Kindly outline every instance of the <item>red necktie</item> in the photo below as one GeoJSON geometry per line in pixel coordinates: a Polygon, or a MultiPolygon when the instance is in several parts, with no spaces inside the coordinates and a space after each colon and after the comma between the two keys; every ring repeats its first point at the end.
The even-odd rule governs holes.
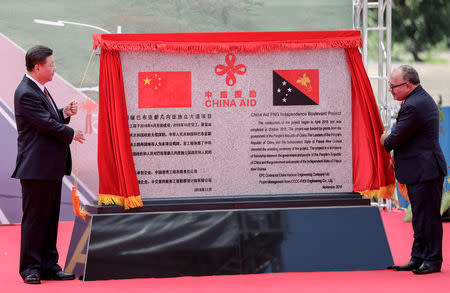
{"type": "Polygon", "coordinates": [[[46,96],[46,97],[51,105],[52,105],[52,108],[57,112],[55,107],[49,95],[49,94],[48,90],[44,87],[44,92],[46,96]]]}
{"type": "Polygon", "coordinates": [[[46,96],[46,98],[50,101],[48,102],[52,103],[47,89],[45,88],[44,87],[44,92],[46,96]]]}

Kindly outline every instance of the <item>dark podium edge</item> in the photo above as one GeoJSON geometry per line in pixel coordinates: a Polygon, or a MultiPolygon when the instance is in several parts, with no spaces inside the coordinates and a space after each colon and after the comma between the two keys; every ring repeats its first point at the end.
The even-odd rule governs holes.
{"type": "MultiPolygon", "coordinates": [[[[84,281],[97,280],[86,278],[86,270],[89,260],[89,247],[91,243],[92,221],[94,217],[104,215],[113,214],[156,213],[179,212],[193,212],[253,210],[257,211],[268,209],[282,210],[291,209],[337,209],[349,207],[358,208],[372,208],[377,211],[371,217],[372,223],[366,228],[370,230],[381,229],[382,235],[378,241],[385,244],[376,254],[387,260],[386,266],[360,270],[381,270],[394,263],[378,207],[371,207],[370,199],[362,198],[359,193],[351,192],[338,193],[271,195],[227,196],[219,196],[203,198],[190,197],[147,199],[143,199],[143,207],[130,210],[126,210],[121,206],[112,205],[106,206],[100,206],[94,203],[85,207],[89,214],[86,220],[75,217],[74,225],[65,264],[65,272],[74,273],[76,277],[84,281]]],[[[127,276],[123,277],[101,278],[101,280],[112,279],[145,278],[150,277],[145,274],[141,276],[137,275],[131,277],[127,276]]],[[[350,271],[354,269],[332,269],[328,271],[350,271]]],[[[301,271],[318,271],[313,268],[301,271]]]]}

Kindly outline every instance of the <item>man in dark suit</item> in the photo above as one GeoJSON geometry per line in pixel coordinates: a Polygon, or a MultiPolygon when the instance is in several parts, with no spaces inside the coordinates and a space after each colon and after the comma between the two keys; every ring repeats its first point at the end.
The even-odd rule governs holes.
{"type": "Polygon", "coordinates": [[[414,232],[414,239],[410,261],[405,265],[395,265],[391,268],[401,271],[412,271],[416,274],[426,274],[436,272],[440,272],[442,263],[442,245],[443,231],[440,210],[444,178],[447,174],[446,162],[439,143],[439,112],[435,102],[431,97],[421,86],[417,71],[410,66],[403,65],[393,71],[390,77],[390,90],[395,100],[402,101],[402,105],[398,114],[396,126],[390,134],[384,133],[380,139],[387,152],[394,150],[395,173],[398,181],[407,187],[413,215],[412,223],[414,232]]]}
{"type": "Polygon", "coordinates": [[[50,94],[44,86],[47,82],[51,81],[56,70],[51,49],[43,46],[36,46],[27,51],[25,58],[27,73],[16,89],[14,97],[14,104],[15,116],[18,134],[18,150],[16,167],[11,177],[20,179],[22,190],[22,204],[23,214],[21,232],[20,273],[25,283],[32,284],[40,284],[41,279],[66,280],[73,280],[75,275],[64,273],[58,263],[58,254],[56,245],[60,206],[62,177],[71,173],[71,158],[69,146],[73,139],[82,143],[84,139],[83,133],[66,125],[70,121],[70,117],[76,114],[78,109],[77,102],[72,100],[65,108],[58,109],[50,94]]]}

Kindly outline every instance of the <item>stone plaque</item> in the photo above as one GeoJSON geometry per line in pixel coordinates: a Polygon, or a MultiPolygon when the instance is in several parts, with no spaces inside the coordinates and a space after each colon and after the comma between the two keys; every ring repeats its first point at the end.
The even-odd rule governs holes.
{"type": "Polygon", "coordinates": [[[225,196],[352,192],[351,78],[344,49],[320,49],[252,54],[237,53],[197,54],[150,52],[121,52],[122,65],[133,156],[142,198],[208,196],[225,196]]]}

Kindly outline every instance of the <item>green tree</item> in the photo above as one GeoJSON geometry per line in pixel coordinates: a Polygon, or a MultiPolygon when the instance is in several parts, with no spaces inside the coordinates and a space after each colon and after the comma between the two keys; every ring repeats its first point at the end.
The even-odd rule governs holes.
{"type": "Polygon", "coordinates": [[[421,62],[420,53],[441,41],[447,40],[447,45],[450,38],[450,1],[446,0],[393,0],[392,17],[392,37],[394,42],[403,43],[405,49],[413,55],[415,61],[421,62]]]}

